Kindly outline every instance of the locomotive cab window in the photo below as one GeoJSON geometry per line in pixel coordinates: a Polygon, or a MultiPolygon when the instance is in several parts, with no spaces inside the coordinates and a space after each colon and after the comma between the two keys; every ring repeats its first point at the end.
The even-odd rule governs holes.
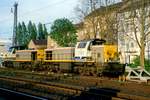
{"type": "Polygon", "coordinates": [[[9,52],[12,52],[10,53],[15,54],[16,53],[16,49],[14,48],[9,48],[9,52]]]}
{"type": "Polygon", "coordinates": [[[87,43],[88,42],[80,42],[78,46],[78,48],[85,48],[87,43]]]}
{"type": "Polygon", "coordinates": [[[52,51],[46,51],[46,60],[52,60],[52,51]]]}
{"type": "Polygon", "coordinates": [[[9,52],[12,52],[14,55],[16,52],[16,50],[24,50],[25,48],[25,46],[13,46],[9,48],[9,52]]]}

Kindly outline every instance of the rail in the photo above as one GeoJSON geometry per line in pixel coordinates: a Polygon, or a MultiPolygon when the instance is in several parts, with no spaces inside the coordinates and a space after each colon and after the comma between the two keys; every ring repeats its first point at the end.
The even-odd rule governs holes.
{"type": "MultiPolygon", "coordinates": [[[[121,82],[117,80],[112,80],[104,78],[81,76],[69,76],[65,78],[58,79],[56,74],[56,81],[55,79],[49,80],[35,80],[34,77],[35,75],[35,77],[39,75],[41,78],[48,77],[51,79],[52,76],[53,79],[53,75],[51,76],[45,74],[39,74],[33,73],[33,78],[34,79],[27,79],[16,77],[15,78],[8,76],[3,77],[1,76],[0,80],[3,81],[7,81],[17,83],[21,83],[22,85],[23,86],[28,87],[32,86],[34,88],[32,89],[39,88],[39,87],[44,90],[45,89],[50,90],[47,92],[59,93],[57,94],[63,93],[67,95],[76,96],[81,96],[81,94],[85,91],[92,94],[90,91],[86,91],[92,87],[100,88],[105,87],[111,88],[115,88],[120,90],[120,92],[117,92],[116,96],[112,97],[112,100],[122,100],[126,99],[137,100],[137,99],[142,100],[149,100],[150,96],[150,86],[146,84],[140,84],[132,82],[121,82]]],[[[27,75],[28,76],[32,75],[32,73],[29,74],[28,72],[23,72],[22,76],[27,75]]],[[[16,71],[17,74],[18,72],[18,76],[22,74],[21,73],[16,71]]],[[[108,89],[107,91],[109,92],[108,89]]],[[[59,75],[58,76],[59,78],[59,75]]]]}
{"type": "MultiPolygon", "coordinates": [[[[48,99],[44,98],[32,95],[25,93],[15,91],[4,88],[0,88],[0,92],[1,91],[7,92],[7,94],[13,94],[14,96],[14,94],[19,96],[20,98],[20,96],[27,99],[41,100],[46,100],[48,99]]],[[[12,99],[12,98],[11,97],[11,99],[12,99]]]]}
{"type": "Polygon", "coordinates": [[[16,78],[8,77],[1,76],[0,79],[0,81],[4,84],[1,84],[1,86],[5,85],[6,87],[6,85],[11,87],[13,89],[14,86],[16,88],[14,89],[21,90],[18,88],[21,88],[24,92],[24,89],[35,90],[38,92],[39,90],[41,93],[45,92],[49,94],[55,94],[62,95],[62,97],[67,95],[68,97],[70,96],[74,96],[78,95],[82,92],[83,88],[78,86],[74,86],[62,84],[60,83],[46,82],[42,82],[29,79],[16,78]]]}

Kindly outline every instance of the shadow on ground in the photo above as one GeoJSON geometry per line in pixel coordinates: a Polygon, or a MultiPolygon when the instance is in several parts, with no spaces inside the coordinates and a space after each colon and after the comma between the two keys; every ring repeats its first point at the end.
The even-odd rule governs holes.
{"type": "Polygon", "coordinates": [[[112,100],[112,97],[116,97],[118,92],[120,92],[120,90],[107,88],[89,88],[91,89],[87,89],[89,90],[87,91],[82,92],[80,96],[74,97],[68,100],[112,100]]]}

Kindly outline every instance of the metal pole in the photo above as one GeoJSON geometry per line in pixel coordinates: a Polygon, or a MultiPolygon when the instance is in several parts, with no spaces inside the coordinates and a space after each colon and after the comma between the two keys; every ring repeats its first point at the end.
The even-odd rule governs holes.
{"type": "Polygon", "coordinates": [[[12,45],[15,46],[17,45],[16,35],[17,33],[17,11],[18,3],[15,2],[14,7],[14,20],[13,33],[13,40],[12,45]]]}

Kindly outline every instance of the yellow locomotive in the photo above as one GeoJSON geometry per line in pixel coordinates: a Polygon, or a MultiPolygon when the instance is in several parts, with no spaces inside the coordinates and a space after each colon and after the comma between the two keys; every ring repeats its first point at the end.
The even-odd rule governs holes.
{"type": "Polygon", "coordinates": [[[35,50],[20,50],[16,51],[16,57],[14,60],[8,61],[8,60],[4,62],[4,66],[7,67],[14,67],[23,69],[40,70],[47,70],[55,72],[68,72],[81,74],[90,75],[113,74],[115,77],[124,73],[124,65],[120,64],[119,63],[118,55],[117,50],[117,46],[115,45],[104,45],[105,40],[95,39],[91,39],[93,40],[89,40],[77,42],[76,46],[74,47],[62,47],[47,49],[41,50],[43,49],[35,50]],[[9,65],[8,63],[9,61],[9,65]]]}

